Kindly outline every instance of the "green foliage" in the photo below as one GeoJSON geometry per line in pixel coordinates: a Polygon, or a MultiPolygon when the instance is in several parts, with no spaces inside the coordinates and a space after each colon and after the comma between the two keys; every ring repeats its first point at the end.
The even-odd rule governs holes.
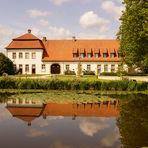
{"type": "Polygon", "coordinates": [[[75,71],[68,70],[63,73],[66,75],[76,75],[75,71]]]}
{"type": "Polygon", "coordinates": [[[0,53],[0,75],[3,75],[3,73],[6,73],[10,75],[13,75],[15,72],[12,61],[8,58],[2,53],[0,53]]]}
{"type": "Polygon", "coordinates": [[[103,72],[99,74],[102,76],[117,76],[117,73],[111,72],[103,72]]]}
{"type": "Polygon", "coordinates": [[[148,133],[148,114],[147,116],[148,108],[148,96],[140,94],[141,95],[131,95],[129,99],[128,96],[125,96],[125,101],[120,101],[120,107],[119,105],[120,114],[117,124],[119,128],[121,136],[121,142],[124,148],[140,148],[148,145],[148,139],[147,141],[148,133]]]}
{"type": "Polygon", "coordinates": [[[125,55],[126,58],[124,59],[127,65],[140,68],[144,73],[148,73],[148,1],[146,0],[123,0],[124,6],[125,6],[125,10],[122,15],[120,19],[121,20],[121,24],[117,37],[120,41],[120,50],[123,55],[125,55]]]}
{"type": "Polygon", "coordinates": [[[83,70],[83,75],[95,75],[95,73],[96,72],[92,71],[85,70],[84,72],[83,70]]]}
{"type": "Polygon", "coordinates": [[[101,81],[97,80],[92,81],[84,80],[63,80],[55,79],[50,80],[42,79],[28,79],[30,78],[24,79],[16,79],[7,77],[3,77],[1,78],[0,79],[0,89],[35,89],[54,90],[102,90],[121,91],[143,91],[148,90],[148,82],[139,82],[126,80],[122,80],[118,81],[119,80],[105,81],[101,81]]]}

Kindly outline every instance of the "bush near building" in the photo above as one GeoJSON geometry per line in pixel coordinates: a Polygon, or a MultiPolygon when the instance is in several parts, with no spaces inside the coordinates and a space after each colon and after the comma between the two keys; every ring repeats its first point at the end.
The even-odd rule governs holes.
{"type": "Polygon", "coordinates": [[[83,75],[95,75],[95,72],[93,71],[85,70],[84,72],[83,70],[83,75]]]}
{"type": "Polygon", "coordinates": [[[45,79],[28,79],[30,78],[24,79],[17,79],[6,77],[1,77],[0,80],[0,89],[35,89],[54,90],[93,90],[112,91],[144,91],[148,90],[148,82],[141,82],[126,80],[113,80],[109,81],[91,80],[92,81],[86,80],[61,80],[57,79],[53,80],[45,79]]]}
{"type": "Polygon", "coordinates": [[[65,73],[63,74],[68,75],[76,75],[75,71],[68,70],[63,72],[65,73]]]}
{"type": "Polygon", "coordinates": [[[12,61],[8,58],[2,53],[0,53],[0,75],[4,75],[2,74],[6,75],[7,74],[11,75],[15,74],[15,71],[12,61]]]}

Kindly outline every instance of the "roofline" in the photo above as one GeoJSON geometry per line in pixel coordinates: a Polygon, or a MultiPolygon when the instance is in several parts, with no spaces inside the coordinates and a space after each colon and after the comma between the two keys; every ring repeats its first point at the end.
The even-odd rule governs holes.
{"type": "Polygon", "coordinates": [[[77,60],[42,60],[42,62],[120,62],[121,60],[122,59],[118,59],[116,60],[79,60],[81,61],[77,60]]]}
{"type": "Polygon", "coordinates": [[[5,47],[5,49],[43,49],[44,51],[44,48],[9,48],[5,47]]]}

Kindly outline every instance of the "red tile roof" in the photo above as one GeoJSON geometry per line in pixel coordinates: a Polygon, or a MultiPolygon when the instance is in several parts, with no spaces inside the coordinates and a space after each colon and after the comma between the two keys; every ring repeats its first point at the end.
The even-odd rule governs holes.
{"type": "Polygon", "coordinates": [[[44,45],[43,45],[42,41],[32,34],[30,33],[26,33],[28,34],[25,34],[19,37],[13,39],[13,41],[5,48],[8,49],[44,49],[44,45]]]}
{"type": "Polygon", "coordinates": [[[110,53],[111,53],[115,52],[116,54],[117,55],[119,47],[119,42],[116,40],[50,40],[42,41],[32,34],[30,32],[19,37],[13,39],[13,41],[5,48],[8,49],[44,49],[42,62],[43,61],[52,61],[56,62],[61,61],[79,61],[77,60],[84,61],[118,61],[121,59],[117,57],[117,56],[113,58],[110,58],[110,53]],[[108,57],[106,58],[104,58],[102,57],[103,53],[108,53],[108,57]],[[81,52],[82,53],[86,54],[84,58],[79,58],[81,52]],[[87,53],[92,53],[92,57],[90,58],[87,57],[87,53]],[[100,55],[100,57],[96,58],[95,55],[95,53],[99,53],[100,55]],[[75,53],[77,53],[78,57],[76,58],[73,57],[74,52],[75,53]]]}
{"type": "Polygon", "coordinates": [[[120,60],[118,57],[110,58],[110,56],[106,57],[108,58],[103,58],[102,55],[104,52],[110,54],[114,49],[117,53],[118,52],[119,46],[119,42],[116,40],[79,40],[75,41],[71,40],[48,40],[45,42],[43,42],[45,47],[46,53],[44,55],[42,60],[45,61],[79,61],[77,60],[84,61],[118,61],[120,60]],[[86,53],[86,57],[82,58],[75,58],[73,57],[73,53],[76,53],[77,50],[79,55],[81,53],[86,53]],[[93,55],[95,54],[97,50],[98,54],[100,50],[101,57],[97,58],[93,55]],[[87,53],[91,53],[90,52],[91,49],[92,53],[93,56],[90,58],[87,57],[87,53]]]}

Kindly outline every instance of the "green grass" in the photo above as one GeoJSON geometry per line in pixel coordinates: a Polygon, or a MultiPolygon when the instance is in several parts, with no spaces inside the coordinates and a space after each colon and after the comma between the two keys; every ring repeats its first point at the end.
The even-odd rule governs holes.
{"type": "MultiPolygon", "coordinates": [[[[4,90],[0,89],[0,101],[4,102],[10,99],[22,99],[37,100],[41,101],[43,103],[75,103],[79,104],[84,103],[96,103],[101,99],[110,99],[114,98],[115,99],[119,99],[122,95],[122,98],[128,98],[125,96],[131,96],[140,95],[141,97],[142,93],[144,95],[148,95],[148,93],[142,92],[134,92],[116,91],[101,91],[85,90],[73,91],[69,91],[63,90],[65,91],[59,90],[21,90],[17,90],[9,89],[11,90],[6,89],[4,90]]],[[[127,97],[130,99],[131,99],[131,97],[127,97]]]]}

